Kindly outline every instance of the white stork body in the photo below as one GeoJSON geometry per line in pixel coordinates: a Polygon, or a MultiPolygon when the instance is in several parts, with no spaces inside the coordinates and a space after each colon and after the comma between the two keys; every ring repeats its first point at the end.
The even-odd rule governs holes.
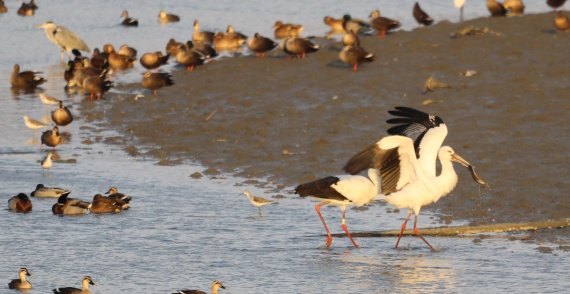
{"type": "Polygon", "coordinates": [[[415,216],[414,227],[414,233],[419,237],[432,249],[433,248],[421,235],[417,227],[417,218],[422,207],[435,202],[452,191],[458,183],[458,177],[453,168],[452,161],[456,161],[469,168],[474,179],[481,184],[486,184],[475,173],[473,167],[461,157],[455,153],[451,147],[441,145],[447,134],[447,128],[440,118],[414,109],[403,107],[397,107],[388,113],[399,117],[388,120],[387,123],[400,124],[389,129],[388,133],[393,135],[383,138],[354,156],[349,160],[344,169],[351,174],[356,174],[366,168],[376,168],[380,170],[381,188],[380,198],[399,208],[409,210],[396,245],[396,249],[412,212],[415,216]],[[439,158],[442,169],[440,174],[436,176],[436,158],[439,158]]]}
{"type": "Polygon", "coordinates": [[[360,206],[366,205],[372,201],[380,192],[380,181],[379,170],[375,169],[368,169],[368,178],[363,176],[355,175],[330,176],[315,181],[300,185],[295,188],[295,193],[303,197],[308,196],[322,201],[315,205],[315,209],[324,226],[327,233],[326,246],[330,248],[332,241],[332,236],[320,212],[320,208],[325,205],[333,205],[339,207],[342,213],[342,228],[355,247],[359,247],[350,234],[346,225],[345,214],[346,208],[351,205],[360,206]]]}

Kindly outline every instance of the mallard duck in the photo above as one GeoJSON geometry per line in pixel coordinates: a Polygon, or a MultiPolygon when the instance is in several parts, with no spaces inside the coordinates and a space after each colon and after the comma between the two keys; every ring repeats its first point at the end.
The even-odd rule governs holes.
{"type": "Polygon", "coordinates": [[[30,199],[27,195],[23,193],[19,193],[18,195],[12,197],[8,200],[9,208],[11,211],[16,212],[26,213],[31,211],[32,209],[32,203],[30,199]]]}
{"type": "MultiPolygon", "coordinates": [[[[221,282],[216,280],[212,282],[211,291],[212,294],[218,294],[218,291],[221,287],[221,289],[225,289],[225,287],[221,282]]],[[[199,290],[189,290],[185,289],[183,290],[179,290],[176,292],[171,294],[207,294],[206,292],[199,290]]]]}
{"type": "Polygon", "coordinates": [[[138,51],[132,47],[127,46],[129,45],[123,44],[119,49],[118,53],[122,55],[126,56],[130,59],[136,59],[138,51]]]}
{"type": "Polygon", "coordinates": [[[321,47],[318,45],[313,43],[306,39],[297,37],[287,38],[289,39],[284,40],[283,47],[284,52],[291,55],[294,55],[301,58],[305,58],[306,54],[318,51],[321,47]]]}
{"type": "Polygon", "coordinates": [[[502,3],[498,2],[495,0],[487,0],[486,3],[488,11],[492,14],[490,15],[494,17],[499,16],[504,16],[507,14],[507,10],[502,3]]]}
{"type": "Polygon", "coordinates": [[[418,2],[416,2],[413,8],[413,15],[415,19],[418,23],[422,25],[427,26],[431,25],[434,21],[433,20],[426,12],[422,10],[418,2]]]}
{"type": "Polygon", "coordinates": [[[372,62],[374,59],[374,55],[365,51],[364,49],[359,46],[356,46],[345,46],[339,54],[339,59],[343,62],[347,64],[352,65],[354,72],[357,72],[358,64],[366,62],[372,62]]]}
{"type": "Polygon", "coordinates": [[[7,13],[8,11],[7,7],[5,5],[4,0],[0,0],[0,13],[7,13]]]}
{"type": "Polygon", "coordinates": [[[71,287],[57,288],[52,290],[54,294],[90,294],[91,292],[89,289],[89,285],[91,285],[95,286],[96,284],[91,280],[93,279],[89,276],[85,276],[82,281],[82,287],[81,289],[73,287],[71,287]]]}
{"type": "Polygon", "coordinates": [[[70,124],[73,120],[73,117],[70,111],[67,107],[63,105],[63,101],[59,100],[59,107],[55,110],[51,112],[51,117],[54,123],[58,126],[66,126],[70,124]]]}
{"type": "Polygon", "coordinates": [[[142,85],[144,88],[152,90],[154,95],[158,94],[157,93],[157,90],[163,87],[173,85],[174,81],[172,80],[172,76],[168,73],[152,73],[148,70],[144,75],[142,81],[142,85]]]}
{"type": "Polygon", "coordinates": [[[123,10],[120,17],[124,20],[120,23],[124,26],[138,26],[138,20],[130,17],[127,10],[123,10]]]}
{"type": "Polygon", "coordinates": [[[182,45],[184,46],[180,46],[179,50],[175,57],[177,62],[182,65],[186,67],[188,71],[193,71],[195,66],[203,64],[208,57],[199,51],[191,49],[186,45],[182,45]]]}
{"type": "Polygon", "coordinates": [[[563,11],[558,11],[556,14],[554,21],[554,24],[557,30],[562,31],[566,31],[570,29],[570,23],[569,19],[563,11]]]}
{"type": "Polygon", "coordinates": [[[43,28],[46,36],[51,42],[55,44],[60,48],[61,52],[61,60],[63,61],[64,56],[64,52],[71,53],[74,49],[79,51],[90,52],[90,51],[86,43],[70,30],[64,26],[58,25],[50,21],[48,21],[38,26],[38,28],[43,28]]]}
{"type": "Polygon", "coordinates": [[[246,191],[243,192],[246,196],[252,205],[256,206],[258,209],[260,217],[261,215],[261,207],[269,204],[274,203],[274,201],[263,198],[258,196],[254,196],[251,192],[246,190],[246,191]]]}
{"type": "Polygon", "coordinates": [[[155,52],[149,52],[142,55],[139,61],[143,67],[150,70],[152,69],[156,69],[159,67],[168,63],[169,55],[164,56],[161,51],[157,51],[155,52]]]}
{"type": "Polygon", "coordinates": [[[20,71],[20,67],[19,64],[14,64],[13,71],[11,75],[11,82],[12,88],[16,89],[27,90],[33,90],[39,86],[47,81],[43,78],[36,75],[42,72],[28,71],[20,71]]]}
{"type": "Polygon", "coordinates": [[[194,30],[192,37],[192,41],[195,43],[205,42],[206,43],[212,44],[214,39],[214,33],[209,31],[201,31],[199,21],[196,19],[193,24],[194,30]]]}
{"type": "Polygon", "coordinates": [[[101,214],[106,213],[118,213],[127,208],[128,204],[120,200],[113,199],[109,197],[106,197],[100,194],[96,194],[93,198],[90,209],[91,213],[101,214]]]}
{"type": "Polygon", "coordinates": [[[35,10],[38,8],[34,0],[30,0],[30,2],[28,3],[23,2],[17,11],[17,14],[21,16],[32,16],[35,14],[35,10]]]}
{"type": "Polygon", "coordinates": [[[130,204],[130,202],[132,199],[133,198],[122,193],[120,193],[116,187],[112,187],[104,194],[108,194],[109,195],[108,197],[112,199],[124,201],[125,203],[130,204]]]}
{"type": "Polygon", "coordinates": [[[44,198],[58,198],[63,195],[68,195],[72,192],[68,189],[66,189],[54,187],[46,187],[42,184],[38,184],[35,190],[29,194],[33,197],[44,198]]]}
{"type": "Polygon", "coordinates": [[[547,5],[554,9],[555,10],[559,8],[564,5],[564,4],[566,0],[547,0],[547,5]]]}
{"type": "Polygon", "coordinates": [[[72,198],[68,198],[68,194],[64,194],[58,198],[58,201],[52,206],[52,210],[53,214],[60,215],[77,215],[88,214],[91,204],[88,202],[77,199],[72,198]]]}
{"type": "Polygon", "coordinates": [[[7,285],[9,285],[9,289],[13,289],[24,290],[32,289],[32,286],[30,282],[26,280],[26,276],[31,276],[31,274],[28,270],[27,268],[20,268],[19,271],[19,279],[10,280],[12,281],[7,285]]]}
{"type": "Polygon", "coordinates": [[[519,16],[523,14],[524,12],[525,6],[522,0],[505,0],[503,4],[504,8],[508,10],[507,16],[519,16]]]}
{"type": "Polygon", "coordinates": [[[42,168],[47,169],[51,168],[53,165],[52,156],[54,155],[50,152],[48,152],[44,159],[41,160],[40,164],[42,168]]]}
{"type": "Polygon", "coordinates": [[[370,23],[372,27],[373,28],[379,32],[379,37],[383,37],[389,32],[400,27],[400,22],[384,17],[382,17],[379,10],[373,10],[370,15],[370,23]]]}
{"type": "Polygon", "coordinates": [[[262,36],[255,32],[254,36],[247,41],[248,48],[252,51],[256,53],[257,56],[264,57],[266,52],[270,51],[277,47],[278,45],[279,44],[270,39],[262,36]]]}
{"type": "Polygon", "coordinates": [[[59,128],[55,125],[52,130],[49,130],[42,133],[41,138],[41,143],[46,145],[47,146],[54,148],[61,142],[61,137],[59,133],[59,128]]]}
{"type": "Polygon", "coordinates": [[[274,30],[274,35],[276,39],[283,39],[287,38],[298,37],[303,30],[304,28],[302,25],[286,23],[282,23],[284,22],[277,20],[273,26],[274,30]]]}
{"type": "Polygon", "coordinates": [[[112,45],[108,44],[107,44],[105,45],[104,46],[104,52],[107,53],[108,58],[107,59],[109,64],[112,69],[117,70],[124,70],[128,68],[132,68],[136,59],[123,54],[117,53],[112,45]]]}
{"type": "Polygon", "coordinates": [[[31,129],[40,129],[48,126],[48,124],[42,122],[34,119],[27,116],[23,116],[24,122],[26,126],[27,127],[31,129]]]}
{"type": "Polygon", "coordinates": [[[233,36],[226,34],[225,35],[223,32],[219,32],[215,34],[213,42],[213,47],[214,47],[216,51],[234,51],[240,48],[245,42],[245,40],[233,37],[233,36]]]}
{"type": "Polygon", "coordinates": [[[162,10],[159,13],[159,22],[162,24],[177,22],[181,21],[180,20],[180,17],[176,15],[172,14],[170,14],[162,10]]]}
{"type": "Polygon", "coordinates": [[[48,105],[58,105],[60,101],[60,100],[52,96],[48,95],[44,93],[41,93],[37,96],[39,96],[42,103],[48,105]]]}

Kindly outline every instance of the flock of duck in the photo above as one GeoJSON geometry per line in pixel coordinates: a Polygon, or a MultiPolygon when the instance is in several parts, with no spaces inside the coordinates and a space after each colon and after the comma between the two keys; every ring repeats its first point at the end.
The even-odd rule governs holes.
{"type": "MultiPolygon", "coordinates": [[[[458,155],[449,147],[441,145],[447,133],[447,129],[441,118],[408,107],[398,107],[388,113],[397,117],[387,121],[397,125],[387,131],[390,135],[373,144],[350,159],[345,167],[349,176],[331,176],[297,186],[294,191],[302,197],[309,196],[320,200],[315,209],[325,228],[327,235],[326,245],[329,249],[333,239],[319,210],[323,205],[334,205],[340,207],[342,212],[342,228],[354,246],[359,247],[346,228],[345,211],[349,205],[366,205],[379,196],[397,207],[410,210],[396,244],[397,248],[411,213],[415,214],[414,234],[423,240],[432,250],[433,248],[421,235],[417,226],[417,217],[422,206],[432,203],[451,192],[457,183],[457,176],[453,170],[452,161],[459,162],[470,170],[474,180],[482,185],[486,184],[475,172],[474,167],[458,155]],[[435,174],[435,158],[440,160],[443,169],[440,175],[435,174]],[[354,175],[368,169],[368,177],[354,175]],[[420,185],[429,186],[425,191],[420,185]]],[[[281,44],[257,33],[249,38],[228,25],[226,31],[217,33],[201,30],[199,21],[195,19],[192,40],[183,43],[170,38],[164,54],[160,51],[144,53],[139,60],[141,65],[147,69],[142,78],[142,86],[154,92],[163,87],[175,84],[170,74],[155,71],[172,58],[190,71],[225,51],[239,51],[245,46],[259,58],[278,47],[291,56],[301,58],[320,49],[319,45],[301,36],[303,25],[276,21],[273,26],[275,40],[281,40],[281,44]]],[[[85,42],[67,28],[48,21],[37,27],[44,29],[47,38],[60,48],[63,60],[65,52],[71,56],[64,73],[68,88],[79,87],[88,93],[91,99],[99,98],[113,86],[108,76],[110,72],[132,68],[137,60],[137,50],[126,45],[121,46],[117,52],[111,44],[93,50],[91,57],[83,57],[81,52],[91,52],[85,42]]],[[[331,28],[324,37],[331,38],[339,34],[344,47],[339,54],[339,59],[357,70],[359,64],[373,61],[375,56],[362,48],[358,36],[376,31],[381,38],[401,25],[398,21],[381,16],[380,10],[374,10],[367,21],[346,15],[341,18],[325,17],[323,22],[331,28]]],[[[131,198],[112,187],[104,194],[96,194],[90,202],[69,197],[70,189],[47,187],[39,183],[30,196],[37,198],[57,198],[57,202],[52,206],[52,213],[58,215],[78,215],[90,213],[118,213],[129,208],[131,198]]],[[[58,106],[50,114],[55,127],[41,134],[41,144],[54,148],[63,141],[58,127],[65,127],[73,122],[73,115],[61,100],[42,93],[40,97],[43,103],[58,106]]],[[[22,70],[19,65],[15,63],[11,77],[11,86],[17,90],[32,91],[47,81],[36,72],[22,70]]],[[[487,0],[487,6],[492,16],[519,15],[525,11],[522,0],[507,0],[503,3],[493,0],[487,0]]],[[[19,193],[8,200],[9,209],[14,212],[26,213],[32,211],[32,200],[24,193],[19,193]]],[[[31,283],[25,279],[31,275],[27,268],[20,268],[19,278],[9,282],[9,289],[31,290],[31,283]]],[[[89,293],[89,285],[95,285],[90,276],[85,276],[82,281],[82,289],[70,287],[53,289],[53,293],[89,293]]],[[[413,8],[413,15],[419,24],[429,26],[434,21],[416,2],[413,8]]],[[[554,24],[558,30],[570,30],[570,23],[563,11],[557,11],[554,24]]],[[[32,0],[18,8],[18,15],[32,16],[38,7],[32,0]]],[[[246,197],[258,208],[274,202],[245,192],[246,197]]],[[[160,11],[158,21],[162,24],[180,21],[179,16],[160,11]]],[[[138,20],[131,17],[125,9],[121,14],[123,26],[138,27],[138,20]]],[[[31,130],[47,127],[46,123],[24,116],[24,122],[31,130]]],[[[50,168],[52,164],[52,151],[40,162],[43,168],[50,168]]],[[[547,4],[555,9],[560,8],[566,0],[546,0],[547,4]]],[[[212,293],[225,288],[220,281],[213,281],[211,288],[212,293]]],[[[176,293],[206,293],[198,290],[181,290],[176,293]]],[[[4,1],[0,0],[0,13],[7,13],[4,1]]],[[[456,0],[456,6],[462,8],[465,1],[456,0]]]]}

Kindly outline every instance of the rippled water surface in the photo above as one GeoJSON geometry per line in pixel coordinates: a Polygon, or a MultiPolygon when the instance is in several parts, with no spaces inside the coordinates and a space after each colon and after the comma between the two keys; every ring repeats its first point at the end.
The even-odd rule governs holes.
{"type": "MultiPolygon", "coordinates": [[[[203,167],[191,164],[169,167],[154,165],[155,161],[131,158],[117,147],[105,144],[104,139],[117,134],[81,119],[81,96],[64,96],[62,72],[58,51],[35,25],[49,19],[73,29],[93,48],[105,43],[130,44],[141,51],[162,50],[168,38],[190,39],[192,19],[200,18],[204,29],[223,30],[229,22],[246,34],[260,32],[269,36],[274,19],[305,23],[307,34],[322,34],[328,29],[321,23],[324,15],[339,15],[349,12],[355,16],[366,17],[371,9],[380,8],[385,15],[401,19],[407,29],[414,26],[410,11],[413,1],[314,1],[310,4],[285,1],[217,1],[213,3],[200,1],[38,1],[39,9],[34,17],[23,18],[14,14],[20,3],[8,0],[9,14],[1,15],[0,94],[2,106],[0,110],[0,180],[4,201],[19,192],[30,193],[37,183],[71,188],[73,197],[87,200],[113,186],[134,197],[132,210],[116,215],[88,215],[80,217],[58,217],[51,214],[52,199],[34,199],[34,211],[29,214],[13,214],[4,208],[0,210],[0,286],[0,293],[7,293],[6,282],[17,277],[17,268],[25,266],[32,272],[33,293],[48,293],[50,289],[63,286],[79,286],[83,275],[91,275],[98,286],[93,293],[168,293],[181,288],[209,289],[212,280],[219,279],[229,288],[222,293],[299,293],[472,292],[503,292],[508,289],[515,291],[564,292],[570,287],[567,277],[570,258],[567,252],[551,244],[542,244],[554,250],[548,255],[537,249],[537,244],[510,240],[501,235],[473,243],[474,238],[429,238],[441,251],[434,254],[415,238],[405,238],[402,245],[409,250],[393,250],[395,238],[360,238],[361,249],[352,249],[347,239],[335,239],[331,251],[319,248],[324,240],[322,227],[309,201],[287,195],[283,198],[258,188],[236,184],[242,181],[225,175],[194,180],[188,176],[196,171],[204,171],[203,167]],[[76,163],[56,163],[50,171],[43,171],[38,165],[48,149],[39,149],[39,133],[26,129],[20,116],[27,114],[37,119],[49,114],[50,108],[41,104],[36,94],[13,93],[8,86],[12,65],[17,62],[25,69],[43,70],[49,82],[42,87],[45,92],[64,99],[78,119],[69,128],[72,137],[57,149],[62,160],[74,159],[76,163]],[[246,187],[258,195],[273,196],[279,203],[264,207],[261,218],[241,193],[246,187]],[[121,9],[127,9],[142,22],[140,28],[128,29],[118,26],[121,9]],[[161,9],[180,14],[183,22],[167,26],[157,25],[156,16],[161,9]]],[[[376,204],[363,211],[348,210],[348,227],[358,231],[398,228],[404,213],[390,213],[387,206],[376,204]]],[[[449,1],[421,1],[434,17],[455,20],[458,14],[449,1]]],[[[340,213],[336,208],[322,210],[333,232],[340,232],[340,213]]],[[[468,18],[487,14],[482,1],[469,1],[465,14],[468,18]]],[[[528,12],[548,10],[541,1],[527,1],[528,12]]],[[[135,70],[116,79],[137,80],[141,71],[135,70]]],[[[422,226],[439,225],[423,214],[422,226]]]]}

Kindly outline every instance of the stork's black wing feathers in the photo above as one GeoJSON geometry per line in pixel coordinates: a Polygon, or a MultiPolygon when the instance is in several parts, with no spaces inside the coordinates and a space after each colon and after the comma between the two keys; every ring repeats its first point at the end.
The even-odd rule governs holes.
{"type": "Polygon", "coordinates": [[[412,108],[399,106],[394,109],[387,112],[390,114],[398,117],[387,120],[386,122],[390,124],[396,124],[396,126],[389,128],[387,132],[391,135],[400,135],[410,137],[414,142],[414,147],[416,154],[419,158],[419,146],[423,137],[428,130],[439,126],[439,125],[444,123],[441,118],[412,108]]]}
{"type": "Polygon", "coordinates": [[[338,177],[330,176],[318,180],[303,184],[299,185],[295,188],[295,193],[300,195],[301,197],[305,197],[309,196],[319,198],[335,200],[344,201],[349,200],[333,188],[331,186],[341,180],[338,177]]]}

